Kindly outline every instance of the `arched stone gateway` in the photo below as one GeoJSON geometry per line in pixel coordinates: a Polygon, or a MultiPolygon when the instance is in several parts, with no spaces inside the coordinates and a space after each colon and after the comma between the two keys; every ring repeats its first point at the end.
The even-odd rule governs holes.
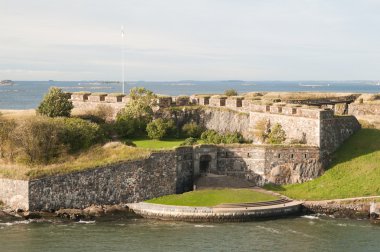
{"type": "Polygon", "coordinates": [[[200,156],[199,163],[200,173],[202,174],[209,173],[210,171],[210,164],[212,160],[212,158],[211,156],[206,154],[207,155],[204,155],[200,156]]]}
{"type": "Polygon", "coordinates": [[[200,145],[202,146],[198,146],[194,147],[194,177],[198,177],[202,174],[209,173],[217,173],[217,147],[212,145],[200,145]]]}

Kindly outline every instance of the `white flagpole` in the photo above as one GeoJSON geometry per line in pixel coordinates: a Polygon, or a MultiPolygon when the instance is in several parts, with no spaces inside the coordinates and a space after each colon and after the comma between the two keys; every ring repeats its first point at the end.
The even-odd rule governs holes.
{"type": "Polygon", "coordinates": [[[124,52],[125,54],[124,49],[125,45],[124,38],[125,37],[124,30],[124,26],[121,27],[122,44],[122,93],[125,94],[125,57],[124,52]]]}

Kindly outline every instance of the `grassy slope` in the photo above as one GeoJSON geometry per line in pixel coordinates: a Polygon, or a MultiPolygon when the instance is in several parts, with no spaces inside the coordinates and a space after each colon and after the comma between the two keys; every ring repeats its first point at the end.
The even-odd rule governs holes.
{"type": "Polygon", "coordinates": [[[55,164],[29,167],[24,165],[13,165],[1,164],[0,177],[20,179],[30,179],[57,174],[66,174],[72,172],[89,169],[92,169],[96,167],[127,160],[134,160],[147,157],[150,155],[150,151],[145,149],[131,147],[118,143],[111,143],[104,146],[95,146],[84,152],[79,155],[71,156],[66,156],[64,162],[59,162],[55,164]]]}
{"type": "Polygon", "coordinates": [[[131,140],[137,147],[149,149],[155,150],[153,149],[172,149],[172,148],[180,146],[180,144],[185,140],[183,139],[167,139],[157,140],[146,138],[136,138],[131,140]]]}
{"type": "Polygon", "coordinates": [[[213,206],[224,203],[234,203],[257,202],[273,200],[279,199],[275,196],[259,192],[249,189],[221,189],[217,190],[202,190],[189,192],[182,194],[169,195],[158,198],[152,199],[145,202],[160,204],[172,205],[189,206],[213,206]]]}
{"type": "Polygon", "coordinates": [[[327,171],[320,177],[314,180],[300,184],[289,185],[282,187],[274,187],[268,186],[265,188],[279,191],[283,194],[296,199],[317,200],[355,197],[380,195],[380,130],[374,129],[362,129],[353,136],[347,141],[342,146],[334,155],[333,163],[327,171]]]}

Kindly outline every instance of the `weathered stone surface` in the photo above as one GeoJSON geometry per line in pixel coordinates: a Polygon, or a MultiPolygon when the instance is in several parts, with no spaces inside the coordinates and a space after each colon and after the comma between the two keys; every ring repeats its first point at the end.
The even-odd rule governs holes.
{"type": "Polygon", "coordinates": [[[29,200],[28,193],[28,181],[20,180],[4,179],[0,179],[0,201],[1,201],[5,204],[13,209],[21,209],[28,210],[29,206],[28,201],[29,200]]]}

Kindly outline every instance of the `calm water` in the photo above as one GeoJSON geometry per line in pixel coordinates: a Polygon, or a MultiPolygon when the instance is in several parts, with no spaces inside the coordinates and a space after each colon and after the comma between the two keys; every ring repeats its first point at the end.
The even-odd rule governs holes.
{"type": "MultiPolygon", "coordinates": [[[[177,82],[128,82],[126,86],[127,90],[132,87],[136,86],[145,87],[159,94],[178,95],[187,95],[197,93],[222,93],[225,89],[233,88],[240,92],[269,91],[297,91],[320,92],[347,92],[376,93],[380,93],[380,86],[377,81],[343,81],[339,82],[319,81],[321,82],[313,81],[255,81],[184,81],[177,82]]],[[[57,81],[16,81],[16,84],[12,86],[0,86],[0,109],[22,109],[35,108],[50,86],[57,86],[62,88],[66,91],[80,91],[103,92],[121,92],[121,84],[116,83],[110,84],[104,84],[92,82],[70,81],[61,82],[57,81]]]]}
{"type": "Polygon", "coordinates": [[[56,252],[71,251],[91,252],[100,251],[247,251],[366,251],[379,251],[380,245],[380,226],[371,225],[368,221],[339,220],[326,217],[319,217],[315,218],[308,216],[309,218],[300,217],[296,218],[244,223],[204,224],[196,224],[176,222],[165,222],[139,219],[89,223],[4,223],[0,223],[0,251],[8,252],[19,251],[52,251],[56,252]]]}

